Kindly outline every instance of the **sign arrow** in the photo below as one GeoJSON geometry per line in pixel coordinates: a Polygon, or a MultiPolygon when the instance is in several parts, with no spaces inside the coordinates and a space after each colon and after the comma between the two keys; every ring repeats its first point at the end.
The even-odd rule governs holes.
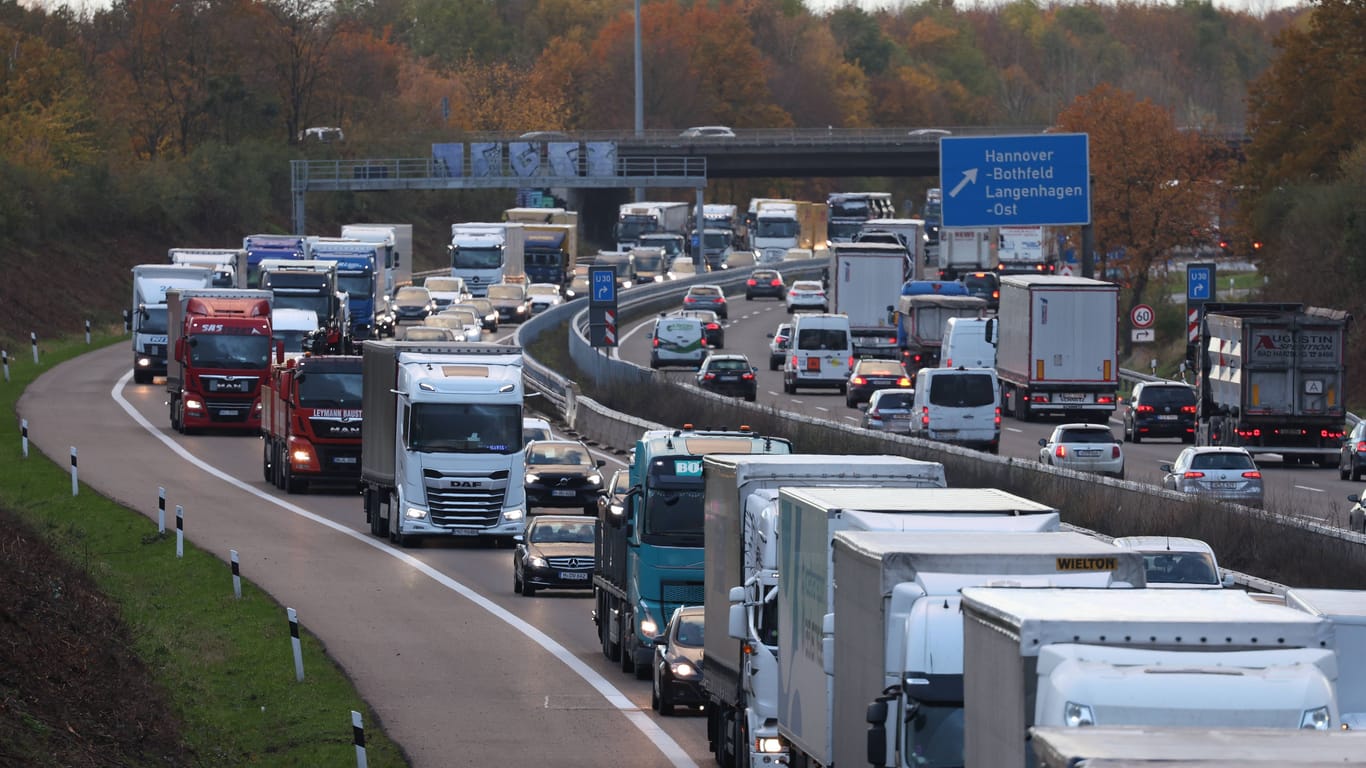
{"type": "Polygon", "coordinates": [[[956,197],[959,192],[970,182],[975,184],[977,179],[978,169],[974,168],[963,171],[963,178],[949,193],[950,197],[956,197]]]}

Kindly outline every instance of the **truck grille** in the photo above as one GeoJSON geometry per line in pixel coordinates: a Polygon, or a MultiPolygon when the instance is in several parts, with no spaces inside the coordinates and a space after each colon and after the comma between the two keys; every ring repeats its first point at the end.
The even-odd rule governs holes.
{"type": "Polygon", "coordinates": [[[341,419],[313,417],[309,419],[310,425],[315,435],[320,438],[342,439],[349,438],[361,438],[361,419],[341,419]]]}
{"type": "Polygon", "coordinates": [[[498,522],[507,491],[509,473],[506,469],[488,473],[444,472],[428,469],[423,472],[427,500],[433,525],[442,526],[465,526],[490,527],[498,522]]]}
{"type": "Polygon", "coordinates": [[[318,456],[319,465],[322,473],[360,477],[360,460],[361,450],[359,445],[354,446],[336,447],[315,444],[318,456]]]}
{"type": "Polygon", "coordinates": [[[256,394],[259,383],[259,378],[252,376],[237,376],[200,374],[199,378],[201,387],[204,392],[210,394],[226,394],[246,396],[252,396],[256,394]]]}
{"type": "Polygon", "coordinates": [[[661,596],[664,603],[682,605],[701,605],[704,599],[704,585],[700,583],[676,582],[663,582],[661,596]]]}

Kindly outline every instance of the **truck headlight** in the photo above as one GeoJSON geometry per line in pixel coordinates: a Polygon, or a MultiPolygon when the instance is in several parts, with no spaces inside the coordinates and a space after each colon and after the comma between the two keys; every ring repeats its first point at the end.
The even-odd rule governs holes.
{"type": "Polygon", "coordinates": [[[421,519],[426,517],[426,510],[415,507],[407,507],[405,511],[405,517],[409,519],[421,519]]]}
{"type": "Polygon", "coordinates": [[[1317,708],[1304,711],[1301,719],[1300,728],[1325,731],[1329,729],[1331,719],[1329,710],[1327,706],[1317,708]]]}
{"type": "Polygon", "coordinates": [[[151,362],[150,358],[146,357],[139,357],[136,362],[138,367],[146,367],[150,366],[151,362]]]}
{"type": "Polygon", "coordinates": [[[525,511],[520,508],[506,510],[503,514],[504,521],[515,521],[523,519],[525,515],[525,511]]]}
{"type": "MultiPolygon", "coordinates": [[[[1064,712],[1064,724],[1069,727],[1095,726],[1095,723],[1092,708],[1090,706],[1069,701],[1065,703],[1064,712]]],[[[1306,716],[1310,713],[1306,712],[1306,716]]]]}
{"type": "Polygon", "coordinates": [[[758,737],[755,744],[756,751],[769,754],[778,753],[784,751],[782,740],[776,737],[758,737]]]}
{"type": "Polygon", "coordinates": [[[595,474],[587,478],[586,482],[591,485],[601,485],[603,479],[601,475],[595,474]]]}
{"type": "Polygon", "coordinates": [[[197,411],[202,410],[203,404],[200,400],[193,398],[186,398],[184,403],[186,410],[193,411],[197,411]]]}
{"type": "Polygon", "coordinates": [[[640,621],[640,628],[642,633],[651,638],[655,637],[658,633],[658,626],[652,617],[647,616],[640,621]]]}

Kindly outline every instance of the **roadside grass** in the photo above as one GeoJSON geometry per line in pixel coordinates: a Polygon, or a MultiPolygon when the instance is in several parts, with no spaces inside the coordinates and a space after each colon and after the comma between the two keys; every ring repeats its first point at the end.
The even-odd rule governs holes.
{"type": "MultiPolygon", "coordinates": [[[[356,765],[350,711],[362,712],[369,766],[407,766],[400,748],[382,733],[379,722],[317,638],[300,628],[305,680],[296,682],[286,609],[244,578],[241,601],[234,599],[229,565],[186,541],[183,560],[175,557],[174,517],[168,520],[166,535],[158,535],[155,520],[103,497],[82,483],[79,496],[72,497],[69,471],[46,459],[31,446],[28,459],[22,457],[18,415],[0,426],[0,501],[71,562],[86,570],[106,596],[118,603],[138,654],[167,694],[181,720],[183,739],[204,766],[262,765],[307,767],[356,765]]],[[[10,360],[11,382],[0,382],[0,402],[12,415],[21,392],[44,370],[100,346],[126,342],[126,337],[101,333],[89,347],[83,338],[40,343],[40,365],[24,354],[10,360]]]]}

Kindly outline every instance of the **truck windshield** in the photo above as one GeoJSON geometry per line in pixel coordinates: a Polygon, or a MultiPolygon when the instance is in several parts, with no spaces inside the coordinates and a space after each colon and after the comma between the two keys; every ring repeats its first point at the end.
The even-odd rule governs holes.
{"type": "Polygon", "coordinates": [[[758,219],[755,236],[762,238],[793,238],[799,234],[798,224],[795,220],[787,219],[758,219]]]}
{"type": "Polygon", "coordinates": [[[642,530],[642,541],[653,544],[662,544],[674,546],[701,546],[703,541],[704,506],[702,489],[652,489],[646,492],[644,524],[642,530]]]}
{"type": "Polygon", "coordinates": [[[464,247],[455,249],[453,253],[452,267],[459,269],[496,269],[501,267],[503,263],[503,248],[496,247],[464,247]]]}
{"type": "Polygon", "coordinates": [[[282,295],[276,292],[273,304],[272,310],[277,311],[283,309],[298,309],[312,311],[321,320],[331,316],[329,296],[315,295],[282,295]]]}
{"type": "Polygon", "coordinates": [[[652,218],[626,218],[621,220],[618,225],[617,235],[618,241],[629,240],[636,240],[643,234],[654,232],[659,230],[657,222],[652,218]]]}
{"type": "Polygon", "coordinates": [[[722,250],[731,245],[731,234],[724,232],[706,232],[703,237],[703,242],[704,248],[714,250],[722,250]]]}
{"type": "Polygon", "coordinates": [[[349,372],[338,372],[321,373],[309,372],[300,377],[298,392],[300,406],[306,408],[360,408],[362,392],[362,376],[359,371],[349,372]]]}
{"type": "Polygon", "coordinates": [[[662,271],[664,260],[661,255],[637,255],[634,260],[635,268],[638,272],[648,272],[652,273],[662,271]]]}
{"type": "Polygon", "coordinates": [[[838,222],[831,220],[828,224],[828,231],[829,237],[833,240],[852,241],[861,231],[863,224],[863,220],[849,221],[842,221],[838,222]]]}
{"type": "Polygon", "coordinates": [[[436,453],[487,453],[512,454],[522,450],[522,412],[520,406],[514,404],[416,403],[410,410],[407,438],[407,446],[410,451],[436,453]]]}
{"type": "Polygon", "coordinates": [[[304,350],[304,343],[310,331],[299,329],[294,329],[284,330],[278,329],[273,332],[273,339],[283,343],[284,351],[291,353],[302,353],[304,350]]]}
{"type": "Polygon", "coordinates": [[[961,703],[941,703],[921,701],[919,708],[906,729],[906,753],[909,757],[908,764],[923,768],[961,768],[964,764],[964,738],[963,729],[964,715],[961,703]]]}
{"type": "Polygon", "coordinates": [[[188,341],[191,365],[206,369],[256,369],[263,370],[268,366],[271,341],[269,337],[261,335],[199,334],[191,335],[188,341]]]}
{"type": "Polygon", "coordinates": [[[168,307],[164,306],[144,307],[139,325],[139,332],[146,334],[168,334],[168,307]]]}
{"type": "Polygon", "coordinates": [[[338,290],[347,293],[350,301],[362,301],[373,296],[373,289],[374,281],[372,275],[360,274],[339,274],[338,279],[338,290]]]}

